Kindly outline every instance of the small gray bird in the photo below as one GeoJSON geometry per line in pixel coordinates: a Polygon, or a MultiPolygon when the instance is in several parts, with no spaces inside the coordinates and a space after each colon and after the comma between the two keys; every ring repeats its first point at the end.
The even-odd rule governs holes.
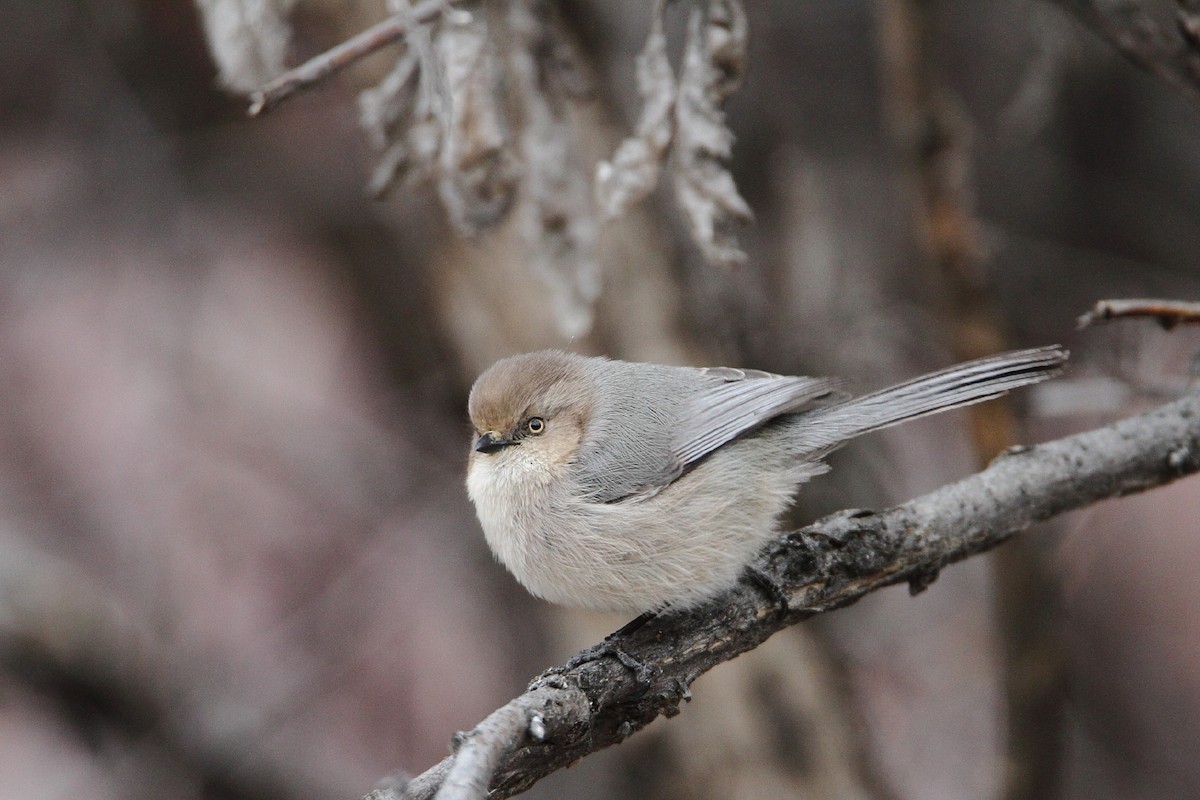
{"type": "Polygon", "coordinates": [[[476,433],[466,483],[488,543],[497,557],[532,594],[553,602],[594,609],[638,613],[691,607],[732,586],[767,541],[800,483],[829,469],[820,459],[855,436],[918,417],[986,400],[1057,374],[1068,354],[1057,346],[1003,354],[966,363],[854,399],[845,399],[837,380],[722,368],[698,369],[594,358],[551,350],[499,360],[478,378],[469,397],[469,414],[476,433]]]}

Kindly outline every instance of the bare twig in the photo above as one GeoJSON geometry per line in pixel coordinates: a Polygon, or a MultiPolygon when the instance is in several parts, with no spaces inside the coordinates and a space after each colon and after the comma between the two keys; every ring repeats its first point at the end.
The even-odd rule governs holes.
{"type": "Polygon", "coordinates": [[[393,16],[373,26],[329,50],[284,73],[251,94],[248,112],[250,116],[258,116],[272,109],[297,92],[310,88],[359,60],[398,40],[414,25],[431,21],[458,0],[424,0],[402,14],[393,16]]]}
{"type": "Polygon", "coordinates": [[[542,678],[462,740],[459,752],[397,790],[373,791],[369,800],[424,800],[433,796],[447,773],[459,774],[446,797],[483,797],[481,786],[490,786],[489,798],[505,798],[526,789],[542,777],[597,750],[623,740],[662,714],[673,715],[689,696],[689,685],[703,672],[757,646],[783,627],[849,604],[884,586],[907,582],[914,592],[926,587],[946,565],[993,548],[1034,523],[1103,499],[1145,490],[1200,471],[1200,393],[1102,428],[1033,447],[1010,450],[978,474],[883,512],[845,511],[776,540],[757,561],[754,568],[780,588],[788,602],[785,610],[753,584],[744,583],[699,609],[658,617],[620,640],[621,649],[649,669],[653,678],[641,683],[616,658],[602,658],[542,678]]]}
{"type": "Polygon", "coordinates": [[[1099,301],[1087,312],[1077,318],[1077,328],[1081,329],[1097,322],[1104,322],[1119,318],[1138,317],[1153,317],[1165,330],[1170,330],[1179,324],[1189,324],[1200,323],[1200,302],[1157,299],[1113,299],[1099,301]]]}

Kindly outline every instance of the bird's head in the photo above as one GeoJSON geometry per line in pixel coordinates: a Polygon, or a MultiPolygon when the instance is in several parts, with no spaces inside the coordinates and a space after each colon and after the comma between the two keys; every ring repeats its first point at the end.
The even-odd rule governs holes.
{"type": "Polygon", "coordinates": [[[549,476],[560,474],[579,453],[584,434],[595,407],[595,391],[583,358],[559,351],[542,351],[503,359],[480,375],[469,394],[468,411],[475,431],[469,465],[472,471],[484,464],[489,472],[508,464],[549,476]]]}

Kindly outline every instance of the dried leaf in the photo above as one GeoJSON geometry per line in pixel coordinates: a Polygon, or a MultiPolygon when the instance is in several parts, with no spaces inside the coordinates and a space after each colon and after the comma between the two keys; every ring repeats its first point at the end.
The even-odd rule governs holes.
{"type": "Polygon", "coordinates": [[[439,91],[441,131],[438,185],[439,194],[453,224],[463,233],[472,234],[499,221],[511,206],[516,188],[517,170],[511,156],[507,122],[503,114],[503,76],[489,32],[485,13],[480,9],[473,13],[445,14],[435,33],[433,43],[441,70],[439,91]]]}
{"type": "Polygon", "coordinates": [[[576,136],[566,116],[565,82],[556,74],[562,59],[554,44],[562,40],[555,35],[553,17],[543,0],[514,0],[510,6],[508,20],[512,41],[509,56],[515,100],[520,104],[523,116],[521,143],[525,168],[524,183],[525,197],[518,210],[522,234],[531,250],[530,265],[548,287],[557,324],[566,336],[579,336],[591,327],[594,303],[599,293],[599,270],[595,254],[596,224],[589,186],[576,136]]]}
{"type": "MultiPolygon", "coordinates": [[[[358,99],[361,124],[373,145],[383,152],[367,186],[371,196],[380,197],[402,179],[419,180],[433,174],[441,143],[441,123],[435,112],[437,105],[432,100],[437,87],[431,87],[439,73],[432,43],[431,24],[414,24],[406,37],[406,48],[397,59],[394,66],[378,85],[361,92],[358,99]]],[[[410,8],[406,0],[394,0],[388,4],[397,13],[404,14],[410,8]]]]}
{"type": "Polygon", "coordinates": [[[713,101],[719,104],[740,87],[745,71],[748,40],[748,26],[741,0],[711,0],[708,7],[708,17],[705,32],[709,64],[716,71],[711,88],[713,101]]]}
{"type": "Polygon", "coordinates": [[[595,188],[597,203],[606,219],[617,218],[652,191],[657,183],[674,131],[673,109],[677,90],[675,77],[667,55],[667,43],[663,28],[666,0],[658,0],[649,37],[636,62],[636,75],[638,90],[643,102],[635,134],[621,142],[610,161],[601,161],[596,167],[595,188]]]}
{"type": "MultiPolygon", "coordinates": [[[[368,184],[372,194],[378,197],[402,180],[410,183],[436,176],[438,193],[452,223],[461,233],[472,234],[500,220],[513,202],[517,178],[507,121],[503,116],[503,73],[489,34],[486,14],[448,7],[439,19],[429,23],[413,23],[405,38],[406,49],[389,74],[377,86],[360,93],[360,119],[373,144],[384,152],[368,184]]],[[[408,0],[389,0],[390,9],[401,16],[412,8],[408,0]]]]}
{"type": "Polygon", "coordinates": [[[390,146],[405,129],[412,116],[415,103],[419,76],[418,59],[415,49],[407,49],[401,54],[393,68],[377,86],[361,91],[358,100],[361,125],[375,148],[382,150],[390,146]]]}
{"type": "MultiPolygon", "coordinates": [[[[408,152],[408,176],[410,180],[423,180],[436,173],[444,126],[444,105],[439,94],[443,79],[443,69],[433,41],[435,25],[426,24],[414,26],[407,37],[408,49],[415,55],[418,65],[418,72],[414,105],[408,126],[404,133],[408,152]]],[[[408,0],[395,0],[407,4],[408,0]]]]}
{"type": "Polygon", "coordinates": [[[674,181],[677,202],[687,221],[692,238],[710,262],[731,266],[744,262],[746,257],[738,245],[734,233],[736,226],[752,220],[752,211],[740,194],[725,164],[731,154],[733,138],[720,105],[740,83],[743,74],[748,30],[744,12],[738,0],[711,0],[705,13],[695,8],[689,17],[687,37],[675,110],[674,181]]]}
{"type": "Polygon", "coordinates": [[[233,91],[250,93],[283,72],[290,41],[290,30],[285,20],[295,0],[196,0],[202,19],[209,49],[218,68],[220,83],[233,91]]]}
{"type": "Polygon", "coordinates": [[[386,147],[379,159],[368,182],[367,191],[372,198],[379,199],[383,198],[394,185],[408,172],[411,161],[411,153],[404,140],[399,140],[386,147]]]}

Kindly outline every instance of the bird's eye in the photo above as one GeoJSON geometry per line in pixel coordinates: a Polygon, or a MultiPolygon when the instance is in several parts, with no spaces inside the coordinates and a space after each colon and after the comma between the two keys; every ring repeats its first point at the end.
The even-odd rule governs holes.
{"type": "Polygon", "coordinates": [[[539,435],[544,432],[546,425],[545,421],[539,417],[531,417],[526,421],[525,426],[526,431],[532,435],[539,435]]]}

